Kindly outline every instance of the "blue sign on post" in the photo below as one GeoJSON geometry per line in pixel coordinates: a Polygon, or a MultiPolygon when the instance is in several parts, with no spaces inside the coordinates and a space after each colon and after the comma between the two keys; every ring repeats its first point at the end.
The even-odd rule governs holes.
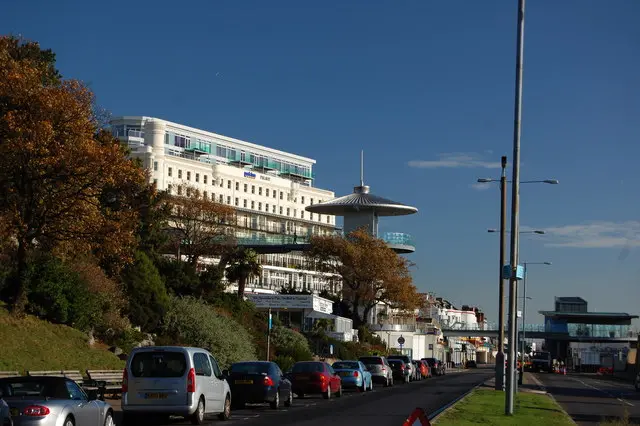
{"type": "MultiPolygon", "coordinates": [[[[509,265],[504,265],[503,268],[503,279],[507,280],[511,278],[511,266],[509,265]]],[[[524,277],[524,268],[522,265],[518,265],[516,269],[516,279],[521,281],[524,277]]]]}
{"type": "Polygon", "coordinates": [[[268,329],[271,330],[272,328],[272,315],[273,314],[269,313],[268,322],[268,329]]]}

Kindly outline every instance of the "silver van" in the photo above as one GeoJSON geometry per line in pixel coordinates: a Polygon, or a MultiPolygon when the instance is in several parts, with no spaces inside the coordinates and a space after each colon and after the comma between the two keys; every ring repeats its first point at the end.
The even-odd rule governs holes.
{"type": "Polygon", "coordinates": [[[216,360],[207,350],[189,347],[151,346],[135,348],[129,354],[123,374],[122,398],[121,403],[124,424],[144,423],[145,418],[149,416],[167,417],[173,415],[182,416],[191,420],[192,424],[203,424],[206,415],[215,414],[222,420],[229,419],[231,412],[231,391],[216,360]]]}

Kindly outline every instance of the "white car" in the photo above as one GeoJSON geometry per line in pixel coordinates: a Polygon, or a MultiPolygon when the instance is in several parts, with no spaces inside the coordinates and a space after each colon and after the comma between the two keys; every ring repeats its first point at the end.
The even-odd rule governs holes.
{"type": "Polygon", "coordinates": [[[195,425],[203,424],[206,415],[217,415],[220,420],[228,420],[231,414],[231,391],[215,358],[206,349],[187,347],[153,346],[134,348],[128,357],[123,374],[123,384],[121,405],[125,424],[142,424],[148,416],[167,417],[173,415],[188,418],[195,425]]]}

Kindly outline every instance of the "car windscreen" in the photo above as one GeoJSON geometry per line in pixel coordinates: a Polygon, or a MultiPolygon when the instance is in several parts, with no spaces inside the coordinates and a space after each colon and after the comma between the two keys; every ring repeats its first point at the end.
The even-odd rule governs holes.
{"type": "Polygon", "coordinates": [[[135,377],[164,378],[174,378],[184,376],[187,368],[187,364],[184,352],[170,351],[143,351],[135,354],[132,359],[130,365],[131,374],[135,377]]]}
{"type": "Polygon", "coordinates": [[[42,398],[68,399],[69,398],[64,381],[64,379],[58,380],[52,380],[48,378],[39,379],[39,378],[28,377],[26,378],[12,378],[0,379],[0,389],[2,392],[3,398],[7,399],[14,398],[22,398],[24,397],[37,399],[42,398]]]}
{"type": "Polygon", "coordinates": [[[335,369],[356,369],[356,370],[360,368],[358,363],[356,362],[336,362],[331,366],[335,369]]]}
{"type": "Polygon", "coordinates": [[[359,359],[363,364],[368,365],[382,365],[383,363],[382,359],[378,357],[363,357],[359,359]]]}
{"type": "Polygon", "coordinates": [[[426,361],[430,366],[434,366],[436,364],[436,360],[433,358],[428,358],[423,360],[424,361],[426,361]]]}
{"type": "Polygon", "coordinates": [[[324,366],[320,363],[297,363],[293,366],[292,371],[294,373],[307,373],[324,372],[324,366]]]}
{"type": "Polygon", "coordinates": [[[244,363],[236,363],[231,366],[231,374],[268,374],[270,365],[265,363],[250,363],[246,362],[244,363]]]}
{"type": "Polygon", "coordinates": [[[389,364],[393,367],[399,367],[403,365],[403,361],[399,360],[389,360],[389,364]]]}

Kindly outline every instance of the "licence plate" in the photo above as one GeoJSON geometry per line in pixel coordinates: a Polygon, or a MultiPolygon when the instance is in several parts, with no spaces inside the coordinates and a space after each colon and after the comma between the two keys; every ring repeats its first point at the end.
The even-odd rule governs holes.
{"type": "Polygon", "coordinates": [[[235,384],[253,384],[253,380],[235,380],[235,384]]]}
{"type": "Polygon", "coordinates": [[[350,376],[351,374],[350,372],[346,372],[342,371],[344,372],[339,372],[339,375],[345,377],[350,376]]]}
{"type": "Polygon", "coordinates": [[[19,410],[16,408],[11,408],[10,411],[10,415],[13,417],[17,417],[19,414],[19,410]]]}
{"type": "Polygon", "coordinates": [[[168,395],[165,393],[146,393],[145,396],[146,399],[166,399],[168,395]]]}

